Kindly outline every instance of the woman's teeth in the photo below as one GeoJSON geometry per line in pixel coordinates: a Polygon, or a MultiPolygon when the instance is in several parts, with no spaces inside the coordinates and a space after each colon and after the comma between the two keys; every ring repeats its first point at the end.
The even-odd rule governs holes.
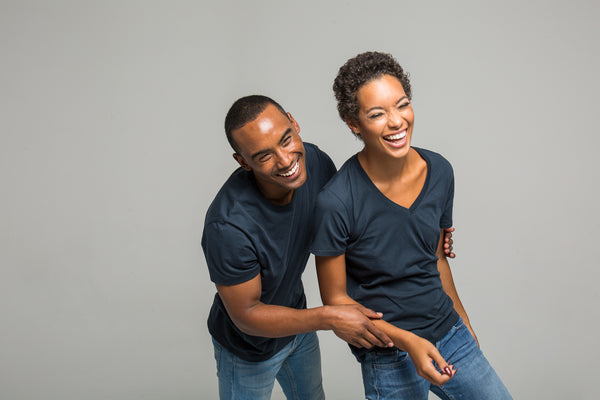
{"type": "Polygon", "coordinates": [[[384,139],[393,141],[394,140],[399,140],[403,139],[406,135],[406,130],[403,131],[397,134],[386,136],[384,136],[384,139]]]}

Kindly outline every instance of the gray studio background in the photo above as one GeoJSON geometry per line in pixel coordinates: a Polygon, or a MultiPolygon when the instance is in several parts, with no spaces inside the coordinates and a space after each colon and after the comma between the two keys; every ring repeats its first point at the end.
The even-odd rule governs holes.
{"type": "MultiPolygon", "coordinates": [[[[215,363],[205,322],[214,292],[199,245],[205,213],[216,191],[236,166],[222,131],[223,116],[236,97],[261,92],[279,100],[300,124],[302,137],[329,153],[338,167],[361,147],[338,119],[330,85],[341,63],[360,52],[373,49],[393,53],[412,76],[416,121],[413,144],[440,152],[453,163],[456,176],[455,219],[455,259],[451,263],[457,287],[485,352],[516,399],[596,399],[598,310],[598,150],[600,9],[595,1],[409,2],[383,1],[120,2],[0,1],[0,361],[0,398],[8,400],[59,399],[216,399],[215,363]]],[[[359,367],[344,344],[330,332],[320,332],[325,389],[329,399],[363,399],[359,367]]],[[[310,305],[320,305],[312,258],[304,276],[310,305]]],[[[273,398],[283,398],[277,386],[273,398]]]]}

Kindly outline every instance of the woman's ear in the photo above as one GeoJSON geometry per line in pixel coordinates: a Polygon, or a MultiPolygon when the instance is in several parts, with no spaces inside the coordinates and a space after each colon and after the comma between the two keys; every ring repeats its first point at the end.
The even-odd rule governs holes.
{"type": "Polygon", "coordinates": [[[347,119],[346,122],[347,125],[355,135],[360,136],[360,132],[359,130],[358,123],[355,122],[349,119],[347,119]]]}

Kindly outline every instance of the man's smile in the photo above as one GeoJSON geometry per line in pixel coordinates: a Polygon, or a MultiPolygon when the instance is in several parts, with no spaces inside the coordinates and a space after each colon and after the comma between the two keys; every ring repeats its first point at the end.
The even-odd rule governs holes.
{"type": "Polygon", "coordinates": [[[293,176],[298,172],[299,168],[299,160],[296,160],[296,161],[292,167],[292,168],[287,171],[288,172],[277,174],[277,175],[285,178],[289,178],[293,176]]]}

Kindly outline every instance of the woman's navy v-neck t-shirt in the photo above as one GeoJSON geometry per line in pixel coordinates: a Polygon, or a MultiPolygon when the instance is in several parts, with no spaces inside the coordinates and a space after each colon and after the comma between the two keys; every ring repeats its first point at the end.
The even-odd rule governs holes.
{"type": "Polygon", "coordinates": [[[409,208],[403,207],[387,198],[372,182],[360,164],[357,155],[349,159],[319,194],[317,201],[313,243],[310,251],[318,256],[333,256],[345,254],[347,278],[348,295],[361,304],[383,314],[385,320],[400,328],[410,331],[433,342],[442,338],[459,318],[448,295],[444,292],[437,267],[436,252],[440,236],[440,229],[451,227],[454,186],[453,172],[450,163],[437,153],[413,147],[427,163],[427,176],[420,194],[409,208]]]}

